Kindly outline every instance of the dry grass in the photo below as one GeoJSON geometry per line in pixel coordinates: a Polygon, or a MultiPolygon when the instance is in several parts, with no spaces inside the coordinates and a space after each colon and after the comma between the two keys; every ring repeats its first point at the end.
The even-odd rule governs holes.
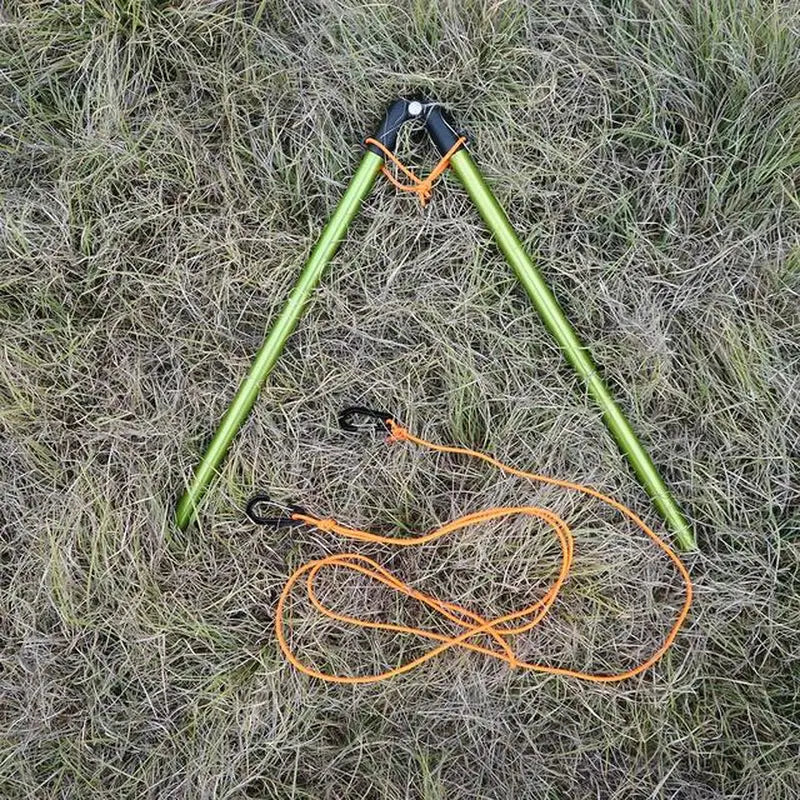
{"type": "MultiPolygon", "coordinates": [[[[427,798],[793,798],[798,797],[798,552],[800,457],[800,77],[798,4],[744,0],[576,2],[176,2],[73,1],[2,4],[0,351],[0,630],[0,792],[4,797],[427,798]],[[169,547],[172,505],[358,159],[359,145],[390,98],[419,86],[448,102],[473,134],[472,150],[603,369],[696,527],[702,551],[688,558],[699,592],[689,626],[668,658],[640,679],[610,688],[517,673],[469,654],[449,654],[414,674],[377,686],[341,688],[302,679],[280,660],[272,633],[273,600],[292,565],[343,546],[313,531],[276,536],[243,522],[242,503],[257,488],[361,524],[423,528],[489,503],[538,499],[572,517],[578,542],[576,574],[551,623],[519,647],[559,663],[613,668],[650,646],[676,603],[673,578],[623,526],[603,525],[590,507],[559,494],[535,492],[483,469],[337,433],[334,414],[351,401],[389,408],[429,437],[481,447],[521,466],[592,483],[654,517],[598,419],[451,176],[426,211],[379,183],[275,370],[185,546],[169,547]]],[[[370,551],[421,588],[484,608],[505,609],[529,600],[548,575],[554,552],[535,526],[514,523],[402,555],[370,551]]],[[[304,645],[354,671],[382,664],[401,644],[344,632],[335,638],[311,619],[304,645]]],[[[342,603],[365,603],[368,588],[350,583],[342,603]]],[[[430,150],[407,143],[417,164],[432,162],[430,150]]]]}

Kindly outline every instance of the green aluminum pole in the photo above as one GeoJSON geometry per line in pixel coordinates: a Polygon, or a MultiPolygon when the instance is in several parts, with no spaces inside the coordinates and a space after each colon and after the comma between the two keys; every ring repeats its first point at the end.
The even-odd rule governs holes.
{"type": "Polygon", "coordinates": [[[332,258],[350,223],[360,209],[362,203],[368,194],[383,163],[382,157],[367,150],[345,193],[311,253],[286,303],[257,354],[249,372],[238,391],[177,506],[176,525],[184,531],[191,521],[202,497],[216,473],[217,468],[225,456],[234,437],[248,416],[263,383],[275,364],[287,340],[304,312],[309,296],[318,283],[325,268],[332,258]]]}
{"type": "Polygon", "coordinates": [[[462,148],[452,156],[450,163],[493,235],[500,249],[513,269],[546,326],[558,343],[572,367],[586,383],[588,390],[602,411],[604,421],[622,451],[626,455],[641,483],[649,495],[658,511],[673,531],[681,550],[695,549],[695,540],[691,527],[668,490],[651,459],[637,438],[630,424],[615,401],[609,389],[598,373],[594,363],[543,277],[523,248],[507,217],[466,149],[462,148]]]}

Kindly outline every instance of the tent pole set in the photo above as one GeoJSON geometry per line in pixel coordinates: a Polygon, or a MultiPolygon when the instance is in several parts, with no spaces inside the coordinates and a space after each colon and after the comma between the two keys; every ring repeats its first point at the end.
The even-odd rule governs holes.
{"type": "MultiPolygon", "coordinates": [[[[504,212],[466,148],[462,146],[450,157],[450,166],[465,189],[550,333],[600,409],[605,424],[682,550],[694,550],[695,542],[691,527],[667,488],[656,467],[620,408],[541,273],[525,250],[504,212]]],[[[312,251],[284,307],[274,323],[177,506],[176,521],[178,528],[185,530],[192,520],[205,493],[237,432],[249,415],[260,389],[276,362],[288,338],[302,316],[312,293],[346,233],[350,223],[358,213],[384,163],[384,155],[377,146],[370,144],[345,192],[312,251]]],[[[391,104],[374,138],[390,151],[395,151],[398,132],[404,123],[414,120],[423,123],[437,150],[444,156],[458,142],[459,136],[441,105],[417,100],[400,99],[391,104]]]]}

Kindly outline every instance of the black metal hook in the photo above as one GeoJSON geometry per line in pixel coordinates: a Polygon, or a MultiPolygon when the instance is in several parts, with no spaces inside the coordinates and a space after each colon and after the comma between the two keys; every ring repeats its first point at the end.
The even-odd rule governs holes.
{"type": "Polygon", "coordinates": [[[245,511],[247,516],[254,524],[279,528],[284,527],[296,527],[305,524],[302,520],[292,518],[291,514],[305,514],[306,512],[298,506],[281,504],[275,501],[266,494],[255,494],[248,502],[245,511]],[[286,516],[276,517],[265,517],[258,513],[258,509],[264,506],[270,506],[285,512],[286,516]]]}
{"type": "Polygon", "coordinates": [[[352,406],[343,410],[339,416],[339,424],[343,431],[358,433],[363,431],[369,429],[370,425],[366,424],[357,424],[355,420],[359,417],[364,417],[372,421],[372,426],[377,430],[391,431],[390,423],[394,422],[393,417],[386,412],[374,410],[361,406],[352,406]]]}

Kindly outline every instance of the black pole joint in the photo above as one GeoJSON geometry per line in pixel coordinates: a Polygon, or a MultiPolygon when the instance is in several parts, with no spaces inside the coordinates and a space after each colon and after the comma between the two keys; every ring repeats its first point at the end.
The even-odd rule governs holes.
{"type": "MultiPolygon", "coordinates": [[[[395,151],[399,130],[408,122],[417,120],[423,123],[425,129],[442,157],[452,149],[464,134],[457,131],[449,115],[441,104],[419,96],[410,99],[400,98],[389,105],[376,133],[372,138],[380,142],[391,152],[395,151]]],[[[384,154],[375,144],[370,144],[366,148],[383,158],[384,154]]]]}

